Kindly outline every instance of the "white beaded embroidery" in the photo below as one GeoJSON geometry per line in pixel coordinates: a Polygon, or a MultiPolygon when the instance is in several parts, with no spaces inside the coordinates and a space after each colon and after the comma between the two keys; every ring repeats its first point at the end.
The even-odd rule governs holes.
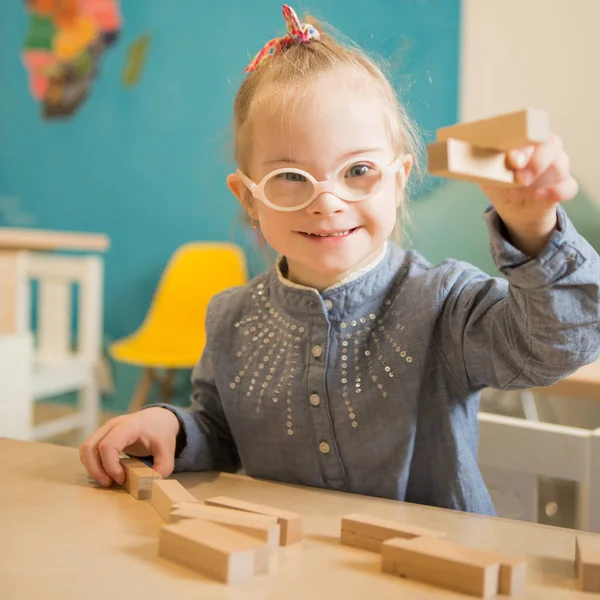
{"type": "MultiPolygon", "coordinates": [[[[392,302],[388,299],[377,314],[373,313],[350,321],[340,323],[340,329],[344,332],[341,351],[341,369],[342,397],[347,408],[352,426],[357,429],[358,422],[349,391],[350,377],[352,377],[352,388],[357,396],[363,392],[363,375],[361,368],[362,358],[366,356],[367,374],[385,400],[389,395],[384,383],[386,377],[393,378],[395,373],[384,357],[384,351],[382,345],[382,338],[388,341],[397,354],[408,363],[412,363],[412,357],[407,352],[392,336],[383,323],[383,317],[392,302]],[[378,364],[383,373],[377,375],[372,350],[373,345],[378,364]],[[348,365],[350,352],[353,356],[353,367],[354,371],[351,375],[348,365]],[[366,325],[364,328],[360,327],[352,331],[357,325],[366,325]]],[[[403,325],[397,324],[393,333],[398,333],[405,329],[403,325]]],[[[395,316],[399,316],[402,312],[395,310],[390,313],[395,316]]]]}
{"type": "Polygon", "coordinates": [[[285,428],[288,435],[293,435],[294,431],[293,427],[292,392],[294,378],[296,374],[301,338],[297,335],[305,332],[305,327],[298,323],[285,320],[271,305],[265,298],[263,284],[258,284],[256,290],[252,295],[258,314],[233,323],[235,328],[242,328],[242,335],[248,338],[236,354],[239,359],[249,354],[242,369],[241,368],[230,384],[231,389],[237,388],[244,378],[250,378],[245,397],[255,396],[258,391],[257,404],[255,410],[257,414],[261,412],[265,398],[269,396],[274,404],[285,398],[286,407],[285,420],[285,428]],[[277,369],[283,358],[283,369],[277,369]]]}
{"type": "MultiPolygon", "coordinates": [[[[284,319],[266,299],[263,284],[258,284],[252,296],[258,313],[233,324],[244,335],[242,347],[236,354],[238,358],[246,357],[243,368],[239,370],[230,385],[230,389],[236,389],[245,378],[248,382],[246,397],[258,395],[255,413],[260,413],[266,398],[270,398],[274,404],[285,399],[285,428],[288,435],[293,435],[292,389],[297,370],[301,337],[297,334],[303,334],[306,329],[301,324],[284,319]],[[283,369],[278,368],[283,361],[283,369]]],[[[385,382],[387,377],[393,378],[395,373],[384,357],[383,340],[389,343],[395,352],[394,361],[398,356],[410,364],[413,360],[404,347],[393,337],[403,331],[404,326],[398,323],[390,333],[382,322],[387,312],[396,317],[401,315],[401,311],[388,309],[392,302],[388,299],[379,311],[340,324],[343,337],[341,351],[341,373],[342,395],[352,427],[358,428],[358,419],[352,403],[350,388],[356,397],[363,392],[364,381],[370,379],[385,400],[389,395],[385,382]],[[365,366],[362,357],[366,357],[366,375],[362,372],[365,366]]]]}

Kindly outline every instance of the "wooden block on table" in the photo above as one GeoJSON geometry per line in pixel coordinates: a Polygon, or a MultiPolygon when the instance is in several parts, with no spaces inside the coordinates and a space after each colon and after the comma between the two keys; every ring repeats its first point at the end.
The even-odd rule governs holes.
{"type": "Polygon", "coordinates": [[[575,563],[577,573],[582,591],[593,592],[600,593],[600,542],[586,538],[582,536],[576,536],[575,563]]]}
{"type": "Polygon", "coordinates": [[[505,151],[546,142],[550,134],[549,113],[544,110],[530,108],[515,112],[470,122],[457,124],[437,129],[437,141],[441,142],[451,139],[461,140],[475,146],[494,150],[505,151]]]}
{"type": "Polygon", "coordinates": [[[512,596],[521,594],[524,591],[527,577],[527,563],[523,557],[513,556],[503,554],[487,550],[458,545],[448,540],[437,539],[430,542],[429,547],[435,546],[441,548],[452,549],[450,548],[460,549],[462,557],[476,559],[484,556],[496,561],[500,564],[498,592],[503,595],[512,596]]]}
{"type": "Polygon", "coordinates": [[[527,578],[527,565],[525,559],[518,557],[513,557],[491,553],[485,551],[485,554],[495,557],[500,561],[499,585],[499,593],[503,595],[512,596],[519,596],[524,592],[527,578]]]}
{"type": "Polygon", "coordinates": [[[125,471],[126,477],[123,487],[135,498],[141,500],[149,499],[151,496],[152,484],[155,479],[161,479],[161,475],[136,458],[121,458],[120,462],[125,471]]]}
{"type": "Polygon", "coordinates": [[[193,503],[198,501],[194,496],[175,479],[168,480],[156,479],[152,482],[151,495],[151,503],[166,523],[170,521],[169,517],[172,506],[179,503],[186,502],[193,503]]]}
{"type": "Polygon", "coordinates": [[[303,521],[302,516],[296,513],[227,497],[221,496],[205,499],[205,503],[210,506],[216,506],[270,516],[277,517],[280,528],[280,545],[285,546],[301,542],[303,538],[303,521]]]}
{"type": "Polygon", "coordinates": [[[359,514],[353,514],[342,517],[340,540],[341,544],[381,553],[381,546],[384,541],[394,538],[412,539],[416,537],[444,538],[446,533],[419,527],[395,521],[359,514]]]}
{"type": "Polygon", "coordinates": [[[467,142],[454,139],[450,139],[428,145],[428,172],[435,176],[468,181],[481,184],[490,184],[508,187],[522,187],[520,183],[516,182],[514,172],[506,166],[506,155],[504,151],[491,150],[473,146],[467,142]]]}
{"type": "Polygon", "coordinates": [[[471,552],[465,552],[463,548],[450,543],[439,544],[439,539],[423,537],[409,539],[392,539],[382,543],[382,571],[443,588],[468,594],[482,598],[490,598],[498,594],[500,565],[496,559],[484,553],[478,556],[471,552]]]}
{"type": "Polygon", "coordinates": [[[159,539],[159,556],[163,557],[196,570],[225,583],[240,583],[248,580],[255,574],[269,572],[270,558],[266,543],[256,538],[217,524],[199,519],[187,519],[176,523],[165,525],[161,528],[159,539]]]}
{"type": "Polygon", "coordinates": [[[168,520],[173,523],[186,519],[200,519],[219,524],[252,536],[266,542],[272,554],[276,554],[278,549],[280,537],[280,528],[277,517],[263,515],[189,502],[183,502],[172,507],[168,520]]]}

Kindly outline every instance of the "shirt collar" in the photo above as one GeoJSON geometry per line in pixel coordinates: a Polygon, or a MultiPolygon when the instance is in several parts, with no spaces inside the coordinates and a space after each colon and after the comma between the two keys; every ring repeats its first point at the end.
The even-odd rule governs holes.
{"type": "Polygon", "coordinates": [[[272,301],[281,308],[292,314],[303,314],[322,313],[324,309],[331,314],[337,312],[342,315],[349,309],[369,301],[376,296],[385,292],[396,278],[399,268],[404,261],[405,252],[394,242],[386,242],[380,254],[366,266],[350,274],[340,281],[330,286],[321,292],[314,288],[291,282],[285,277],[287,265],[284,255],[278,257],[269,277],[272,301]]]}

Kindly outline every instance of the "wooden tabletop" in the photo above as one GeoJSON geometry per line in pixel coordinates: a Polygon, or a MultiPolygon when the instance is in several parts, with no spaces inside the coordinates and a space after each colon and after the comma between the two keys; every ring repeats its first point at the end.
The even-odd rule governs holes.
{"type": "Polygon", "coordinates": [[[381,573],[379,555],[339,545],[340,518],[347,513],[361,512],[448,532],[449,539],[468,545],[527,557],[528,583],[524,600],[589,599],[591,594],[579,592],[573,566],[576,531],[487,517],[336,492],[271,483],[235,475],[208,473],[177,474],[177,479],[199,499],[216,495],[227,495],[302,513],[305,517],[305,539],[303,544],[281,548],[276,573],[258,576],[246,584],[228,586],[157,557],[157,541],[162,520],[148,501],[138,501],[120,488],[102,489],[91,483],[79,461],[76,449],[37,443],[0,439],[0,599],[5,600],[75,600],[197,598],[237,600],[290,600],[310,598],[351,600],[408,598],[418,600],[471,598],[466,596],[381,573]]]}
{"type": "Polygon", "coordinates": [[[79,232],[68,232],[49,230],[42,230],[22,228],[14,228],[0,227],[0,250],[32,250],[41,251],[70,250],[100,252],[106,251],[109,246],[109,237],[103,234],[79,232]]]}

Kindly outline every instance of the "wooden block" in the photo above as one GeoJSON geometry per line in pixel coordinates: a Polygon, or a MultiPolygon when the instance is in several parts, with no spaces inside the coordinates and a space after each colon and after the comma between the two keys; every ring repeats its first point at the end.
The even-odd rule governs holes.
{"type": "Polygon", "coordinates": [[[547,111],[536,109],[526,109],[515,112],[470,122],[457,124],[442,128],[437,131],[437,141],[441,142],[451,139],[461,140],[477,147],[502,151],[506,151],[546,142],[550,133],[549,115],[547,111]]]}
{"type": "Polygon", "coordinates": [[[430,542],[430,547],[435,546],[441,548],[456,548],[460,549],[462,555],[466,558],[476,559],[484,556],[496,561],[500,564],[498,592],[503,595],[512,596],[519,595],[524,592],[527,575],[527,563],[523,557],[510,556],[495,552],[481,549],[458,545],[448,540],[437,539],[430,542]]]}
{"type": "Polygon", "coordinates": [[[239,583],[249,580],[254,574],[268,572],[270,559],[267,546],[263,541],[220,525],[199,519],[187,519],[176,523],[165,525],[161,528],[159,539],[159,556],[169,559],[196,570],[225,583],[239,583]]]}
{"type": "Polygon", "coordinates": [[[155,479],[161,479],[161,475],[136,458],[121,458],[120,462],[124,469],[126,474],[126,478],[123,487],[135,498],[141,500],[149,499],[151,496],[152,484],[155,479]]]}
{"type": "Polygon", "coordinates": [[[462,548],[452,544],[438,544],[436,539],[423,537],[408,540],[395,538],[382,543],[382,571],[429,584],[483,598],[490,598],[498,594],[500,563],[484,553],[480,556],[474,556],[470,553],[465,553],[462,548]]]}
{"type": "Polygon", "coordinates": [[[341,544],[355,547],[376,552],[381,552],[381,546],[384,541],[393,538],[400,538],[411,539],[422,536],[426,537],[441,538],[445,537],[445,533],[398,522],[360,514],[352,514],[342,518],[340,540],[341,544]]]}
{"type": "Polygon", "coordinates": [[[176,522],[186,519],[200,519],[219,524],[252,536],[266,542],[272,554],[276,554],[278,549],[280,537],[280,528],[277,517],[273,517],[235,510],[189,502],[183,502],[172,507],[169,517],[169,522],[176,522]]]}
{"type": "Polygon", "coordinates": [[[506,165],[506,155],[504,151],[491,150],[472,146],[467,142],[454,139],[428,144],[428,172],[435,176],[468,181],[481,184],[491,184],[506,187],[522,187],[520,183],[515,181],[514,171],[510,170],[506,165]]]}
{"type": "Polygon", "coordinates": [[[575,564],[577,573],[582,591],[600,593],[600,542],[581,536],[576,536],[575,559],[575,564]]]}
{"type": "Polygon", "coordinates": [[[485,550],[485,554],[494,557],[500,562],[499,585],[499,593],[503,595],[512,596],[518,596],[524,593],[527,576],[527,563],[523,558],[517,557],[512,557],[489,552],[485,550]]]}
{"type": "Polygon", "coordinates": [[[222,496],[206,499],[205,502],[208,505],[216,506],[265,515],[277,517],[281,529],[280,534],[280,545],[285,546],[301,542],[303,538],[303,523],[302,516],[296,513],[282,510],[267,506],[252,503],[222,496]]]}
{"type": "Polygon", "coordinates": [[[195,497],[175,479],[168,480],[156,479],[152,482],[151,495],[151,503],[166,523],[170,521],[169,517],[172,506],[181,502],[198,503],[195,497]]]}

